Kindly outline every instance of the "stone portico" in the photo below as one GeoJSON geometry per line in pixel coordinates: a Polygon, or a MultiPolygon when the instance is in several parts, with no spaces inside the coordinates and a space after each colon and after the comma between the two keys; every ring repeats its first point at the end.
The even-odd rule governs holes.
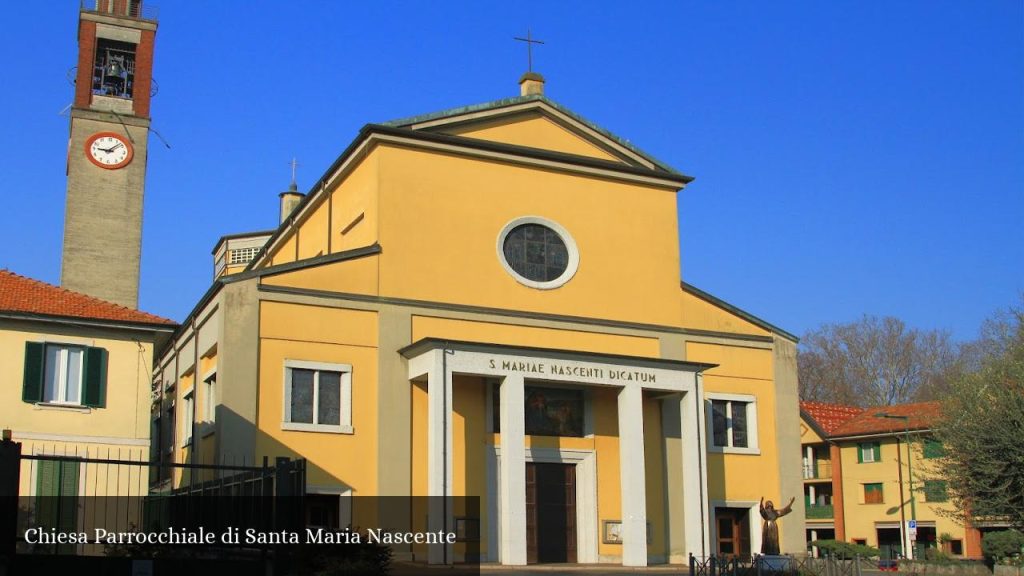
{"type": "MultiPolygon", "coordinates": [[[[454,341],[427,338],[399,351],[407,360],[409,381],[425,384],[427,392],[427,496],[473,496],[477,494],[455,494],[453,483],[453,377],[474,376],[495,384],[497,414],[493,414],[488,400],[488,418],[500,424],[500,441],[486,448],[487,495],[480,495],[487,510],[487,524],[480,529],[487,545],[483,560],[508,565],[527,565],[527,462],[574,464],[578,563],[619,562],[625,566],[646,566],[650,562],[683,563],[688,554],[705,555],[709,549],[707,498],[706,442],[703,436],[704,409],[701,372],[715,365],[674,360],[454,341]],[[621,543],[621,560],[599,554],[599,540],[606,537],[606,513],[598,513],[597,449],[587,450],[528,446],[525,417],[525,390],[528,385],[570,386],[574,388],[615,390],[620,493],[614,495],[622,507],[617,536],[621,543]],[[649,530],[643,402],[659,402],[665,495],[664,533],[666,554],[653,558],[649,553],[649,530]]],[[[454,511],[439,509],[429,511],[429,531],[454,526],[454,511]]],[[[436,545],[430,549],[430,563],[450,561],[456,555],[436,545]]],[[[593,410],[589,403],[585,411],[588,430],[592,434],[593,410]]]]}

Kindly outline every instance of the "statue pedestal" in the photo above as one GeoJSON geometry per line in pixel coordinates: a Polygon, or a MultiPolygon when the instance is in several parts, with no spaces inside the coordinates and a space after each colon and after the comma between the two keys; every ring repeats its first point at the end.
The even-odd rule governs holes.
{"type": "Polygon", "coordinates": [[[778,555],[761,555],[756,558],[760,572],[790,572],[792,559],[788,556],[778,555]]]}

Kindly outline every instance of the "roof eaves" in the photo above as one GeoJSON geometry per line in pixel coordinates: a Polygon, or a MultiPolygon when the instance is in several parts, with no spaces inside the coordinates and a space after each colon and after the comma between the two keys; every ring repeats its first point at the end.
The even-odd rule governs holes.
{"type": "Polygon", "coordinates": [[[800,410],[800,415],[821,438],[827,440],[829,436],[810,413],[802,408],[800,410]]]}
{"type": "Polygon", "coordinates": [[[254,237],[265,235],[269,237],[271,235],[277,230],[275,229],[268,230],[249,232],[235,233],[221,236],[216,243],[211,253],[215,255],[222,244],[229,240],[241,238],[254,237]]]}
{"type": "Polygon", "coordinates": [[[685,178],[687,182],[693,181],[693,177],[686,175],[634,145],[629,141],[620,137],[596,123],[543,95],[529,95],[502,99],[478,104],[453,108],[436,112],[388,121],[379,124],[394,127],[405,127],[425,122],[490,110],[494,110],[528,102],[541,102],[591,129],[612,141],[649,161],[661,170],[685,178]]]}
{"type": "Polygon", "coordinates": [[[705,300],[730,312],[766,330],[777,334],[795,343],[799,343],[799,338],[791,333],[733,305],[702,290],[681,280],[680,284],[682,289],[697,297],[705,300]]]}
{"type": "Polygon", "coordinates": [[[112,319],[81,316],[60,315],[8,310],[0,310],[0,317],[29,321],[48,322],[71,325],[100,327],[117,329],[138,330],[161,332],[172,332],[177,328],[177,324],[172,321],[164,322],[148,322],[112,319]]]}

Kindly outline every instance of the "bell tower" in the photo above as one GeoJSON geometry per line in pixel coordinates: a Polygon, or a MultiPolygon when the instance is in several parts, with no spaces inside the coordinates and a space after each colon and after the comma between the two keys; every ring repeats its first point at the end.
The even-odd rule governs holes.
{"type": "Polygon", "coordinates": [[[147,156],[154,43],[157,24],[154,11],[144,9],[141,0],[84,0],[79,15],[78,40],[79,48],[74,97],[71,113],[61,277],[61,286],[132,308],[137,308],[140,264],[143,198],[147,156]]]}

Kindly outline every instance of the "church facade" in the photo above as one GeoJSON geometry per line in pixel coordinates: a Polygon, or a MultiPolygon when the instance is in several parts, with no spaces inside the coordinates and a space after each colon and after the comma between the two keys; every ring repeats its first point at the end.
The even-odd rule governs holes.
{"type": "MultiPolygon", "coordinates": [[[[518,97],[366,127],[306,194],[282,194],[282,220],[277,230],[223,237],[216,248],[218,277],[159,357],[154,372],[154,452],[167,459],[198,462],[249,461],[285,456],[308,459],[308,498],[342,527],[352,522],[350,497],[388,495],[479,496],[479,513],[456,508],[429,514],[428,527],[456,528],[485,561],[514,565],[538,562],[614,563],[631,566],[685,562],[688,555],[749,554],[760,550],[759,497],[780,500],[802,492],[794,336],[681,281],[676,195],[691,179],[545,97],[542,77],[527,74],[518,97]]],[[[782,552],[801,552],[805,547],[800,498],[793,514],[781,523],[782,552]]],[[[430,562],[465,559],[467,547],[461,542],[430,562]]],[[[187,476],[165,478],[164,488],[189,482],[187,476]]]]}

